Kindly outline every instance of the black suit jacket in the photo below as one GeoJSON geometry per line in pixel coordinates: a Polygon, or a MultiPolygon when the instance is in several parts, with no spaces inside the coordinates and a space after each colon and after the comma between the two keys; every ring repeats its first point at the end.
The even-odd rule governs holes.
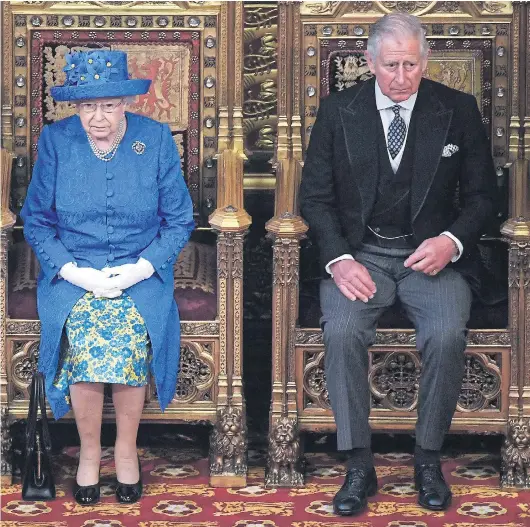
{"type": "MultiPolygon", "coordinates": [[[[411,187],[411,221],[414,243],[417,247],[425,239],[437,236],[447,229],[463,243],[464,254],[454,266],[466,274],[476,274],[472,268],[476,244],[487,221],[492,217],[495,191],[495,174],[489,145],[475,97],[426,79],[422,79],[413,111],[416,118],[415,136],[408,139],[413,141],[413,171],[411,187]],[[449,157],[442,156],[443,147],[450,144],[458,146],[458,151],[449,157]],[[459,205],[454,205],[458,187],[459,205]]],[[[312,237],[319,247],[321,267],[343,254],[355,254],[362,241],[375,202],[379,170],[377,139],[377,121],[380,117],[375,101],[375,78],[321,100],[316,122],[313,127],[304,167],[300,191],[301,214],[309,226],[312,237]]]]}

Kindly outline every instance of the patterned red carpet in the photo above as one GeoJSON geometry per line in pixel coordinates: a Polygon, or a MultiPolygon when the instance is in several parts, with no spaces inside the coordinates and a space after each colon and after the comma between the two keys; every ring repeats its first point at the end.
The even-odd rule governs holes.
{"type": "Polygon", "coordinates": [[[216,527],[479,527],[530,527],[530,491],[500,490],[498,486],[498,459],[488,454],[468,454],[444,460],[444,472],[452,487],[454,496],[452,508],[447,512],[429,512],[416,505],[416,495],[412,483],[413,464],[409,454],[376,454],[380,491],[369,503],[369,509],[364,515],[353,518],[335,518],[331,511],[331,498],[342,483],[343,465],[332,456],[321,453],[308,454],[307,485],[300,489],[267,489],[263,488],[264,468],[263,452],[251,451],[248,487],[241,489],[213,489],[208,486],[207,462],[202,451],[187,448],[178,450],[164,446],[140,448],[144,493],[141,502],[133,505],[118,505],[114,497],[112,448],[105,448],[102,466],[102,501],[94,507],[83,507],[76,504],[71,495],[71,487],[76,468],[78,448],[66,447],[55,459],[55,472],[57,476],[57,499],[52,502],[22,502],[20,485],[3,487],[1,499],[2,527],[216,527]]]}

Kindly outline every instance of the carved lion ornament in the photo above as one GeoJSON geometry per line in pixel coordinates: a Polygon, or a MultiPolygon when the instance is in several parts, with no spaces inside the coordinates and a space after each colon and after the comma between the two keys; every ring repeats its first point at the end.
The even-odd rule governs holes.
{"type": "Polygon", "coordinates": [[[517,486],[530,487],[530,419],[519,419],[510,421],[509,431],[502,448],[502,486],[517,486]]]}
{"type": "Polygon", "coordinates": [[[303,476],[298,467],[299,463],[300,447],[297,428],[295,420],[287,417],[282,417],[276,423],[273,428],[269,437],[269,461],[268,472],[266,480],[266,485],[278,485],[283,484],[291,486],[303,485],[303,476]]]}
{"type": "Polygon", "coordinates": [[[238,475],[244,475],[246,472],[246,459],[247,443],[246,430],[243,422],[241,409],[233,406],[228,406],[218,411],[216,423],[211,435],[211,445],[212,457],[210,469],[213,474],[220,474],[224,472],[233,472],[238,475]]]}

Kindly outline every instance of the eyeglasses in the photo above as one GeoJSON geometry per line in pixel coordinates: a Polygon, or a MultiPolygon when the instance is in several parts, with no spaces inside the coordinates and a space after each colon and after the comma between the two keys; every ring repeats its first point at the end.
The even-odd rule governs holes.
{"type": "Polygon", "coordinates": [[[81,103],[77,106],[81,109],[80,110],[87,114],[96,112],[98,105],[104,113],[112,113],[124,102],[123,99],[117,102],[93,103],[81,103]]]}

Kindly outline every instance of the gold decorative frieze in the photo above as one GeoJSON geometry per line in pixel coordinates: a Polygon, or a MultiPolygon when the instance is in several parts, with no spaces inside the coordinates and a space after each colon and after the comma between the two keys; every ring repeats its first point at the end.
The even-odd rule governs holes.
{"type": "MultiPolygon", "coordinates": [[[[187,336],[191,335],[196,336],[217,336],[219,333],[219,321],[181,321],[181,336],[187,336]]],[[[21,336],[40,335],[41,326],[40,320],[16,320],[8,319],[6,323],[6,332],[8,336],[21,336]]]]}
{"type": "Polygon", "coordinates": [[[338,1],[304,1],[301,5],[301,15],[308,16],[333,18],[362,17],[374,17],[397,11],[404,12],[418,16],[439,16],[469,18],[476,16],[493,15],[500,16],[511,15],[513,11],[512,2],[485,1],[481,2],[437,1],[397,1],[350,1],[346,2],[338,1]]]}
{"type": "MultiPolygon", "coordinates": [[[[418,394],[421,369],[421,362],[419,354],[414,348],[408,349],[396,346],[392,349],[377,348],[370,350],[369,382],[372,410],[404,412],[411,412],[416,410],[418,402],[418,394]]],[[[456,411],[463,413],[483,411],[492,412],[500,412],[503,408],[501,397],[501,390],[503,370],[508,367],[508,357],[503,361],[503,354],[498,351],[487,352],[483,350],[475,351],[470,349],[466,352],[463,380],[456,411]]],[[[303,410],[323,409],[331,410],[326,384],[324,363],[325,351],[310,347],[297,350],[302,354],[303,370],[296,378],[302,380],[298,388],[303,391],[303,410]]]]}
{"type": "Polygon", "coordinates": [[[243,129],[245,153],[249,159],[251,167],[253,161],[271,158],[275,144],[278,94],[277,89],[277,44],[278,7],[269,3],[244,2],[244,35],[243,44],[244,48],[243,67],[243,129]]]}
{"type": "MultiPolygon", "coordinates": [[[[482,346],[503,347],[509,347],[511,344],[509,330],[469,330],[467,338],[468,347],[482,346]]],[[[416,343],[415,334],[413,330],[377,330],[374,346],[411,346],[415,347],[416,343]]],[[[323,345],[323,340],[322,333],[319,329],[303,328],[297,328],[296,333],[296,345],[323,345]]]]}

